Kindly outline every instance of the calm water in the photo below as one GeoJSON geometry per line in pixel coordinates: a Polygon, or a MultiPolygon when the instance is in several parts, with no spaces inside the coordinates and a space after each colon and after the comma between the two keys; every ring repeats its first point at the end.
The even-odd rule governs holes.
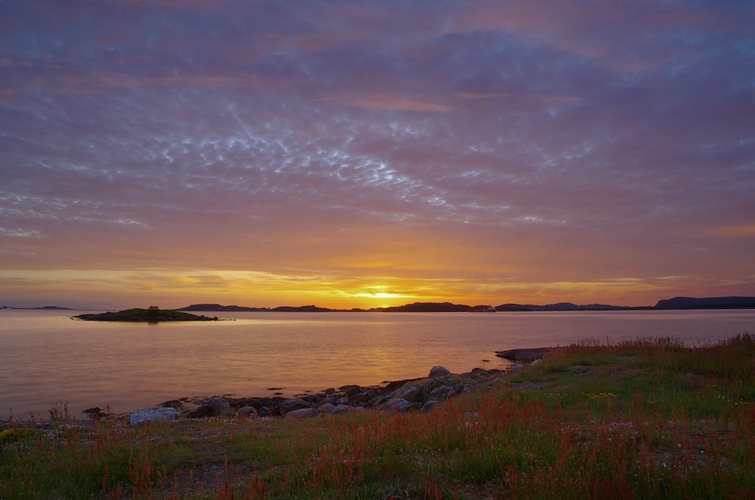
{"type": "Polygon", "coordinates": [[[444,313],[222,313],[218,316],[236,320],[206,323],[138,324],[86,322],[69,319],[78,312],[1,310],[0,321],[0,418],[28,418],[30,413],[44,416],[55,402],[65,401],[73,414],[92,406],[110,406],[115,412],[126,412],[181,397],[220,395],[259,396],[271,395],[270,387],[282,387],[286,396],[348,384],[373,385],[384,381],[426,376],[433,365],[441,365],[458,374],[482,366],[493,368],[509,364],[495,356],[495,351],[513,348],[564,345],[588,338],[616,341],[647,337],[675,336],[691,345],[724,339],[746,331],[755,333],[755,311],[706,311],[664,312],[660,311],[509,313],[482,314],[444,313]]]}

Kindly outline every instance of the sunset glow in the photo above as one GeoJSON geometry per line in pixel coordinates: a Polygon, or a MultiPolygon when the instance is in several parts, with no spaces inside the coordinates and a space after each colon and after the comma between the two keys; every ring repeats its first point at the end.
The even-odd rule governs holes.
{"type": "Polygon", "coordinates": [[[575,302],[646,306],[673,296],[755,295],[755,9],[747,2],[520,0],[501,2],[399,2],[93,1],[69,2],[0,1],[0,305],[117,308],[156,305],[167,308],[203,303],[267,306],[313,304],[335,308],[379,307],[427,300],[479,304],[575,302]]]}

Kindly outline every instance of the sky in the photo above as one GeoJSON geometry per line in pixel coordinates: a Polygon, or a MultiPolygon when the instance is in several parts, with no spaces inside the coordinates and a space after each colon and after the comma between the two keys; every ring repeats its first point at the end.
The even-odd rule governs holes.
{"type": "Polygon", "coordinates": [[[371,308],[422,301],[479,304],[574,302],[645,306],[675,296],[755,295],[755,7],[750,1],[597,0],[423,1],[109,0],[0,0],[0,303],[18,307],[53,305],[78,308],[176,307],[205,302],[249,306],[306,305],[371,308]]]}

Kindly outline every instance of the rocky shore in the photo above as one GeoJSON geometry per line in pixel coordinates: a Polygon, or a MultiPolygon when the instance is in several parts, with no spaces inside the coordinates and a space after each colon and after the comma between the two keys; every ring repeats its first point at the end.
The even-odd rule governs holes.
{"type": "MultiPolygon", "coordinates": [[[[157,408],[146,408],[131,413],[129,419],[130,425],[142,425],[150,422],[217,417],[234,418],[262,418],[266,417],[303,418],[342,414],[350,412],[379,411],[397,412],[416,411],[428,411],[454,396],[471,391],[506,375],[509,371],[496,369],[488,370],[477,368],[467,373],[453,374],[441,366],[434,366],[425,378],[395,381],[382,386],[363,387],[356,385],[347,385],[336,388],[329,388],[314,394],[305,394],[290,398],[280,396],[235,398],[217,396],[196,400],[185,398],[165,402],[157,408]]],[[[87,411],[95,418],[103,416],[96,407],[87,411]]],[[[522,365],[515,365],[512,370],[522,369],[522,365]]]]}

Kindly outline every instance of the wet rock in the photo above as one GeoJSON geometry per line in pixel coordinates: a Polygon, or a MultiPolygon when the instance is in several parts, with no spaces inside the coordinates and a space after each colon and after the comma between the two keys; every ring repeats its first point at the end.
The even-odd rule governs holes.
{"type": "Polygon", "coordinates": [[[162,407],[155,409],[141,409],[130,414],[130,424],[135,426],[140,425],[145,425],[154,422],[170,422],[178,419],[180,415],[180,412],[174,408],[166,407],[162,407]]]}
{"type": "Polygon", "coordinates": [[[439,365],[432,367],[429,373],[428,378],[438,378],[447,377],[451,376],[451,372],[442,366],[439,365]]]}

